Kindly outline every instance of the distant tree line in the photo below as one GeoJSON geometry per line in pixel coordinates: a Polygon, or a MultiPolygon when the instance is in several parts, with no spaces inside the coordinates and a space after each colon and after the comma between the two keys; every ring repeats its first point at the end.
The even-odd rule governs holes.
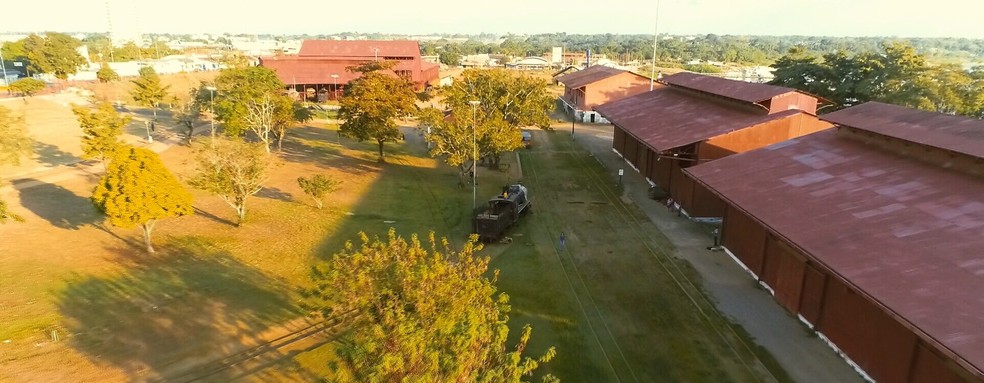
{"type": "Polygon", "coordinates": [[[874,50],[857,53],[843,51],[821,54],[802,46],[793,47],[772,66],[776,69],[773,84],[804,90],[833,102],[831,111],[870,101],[879,101],[918,109],[977,117],[984,117],[984,67],[975,67],[968,71],[956,64],[931,64],[926,55],[919,54],[914,46],[904,43],[886,43],[874,50]]]}
{"type": "MultiPolygon", "coordinates": [[[[903,39],[880,37],[765,36],[740,36],[707,34],[702,36],[677,36],[661,35],[657,47],[657,61],[685,63],[693,60],[714,61],[744,64],[767,65],[781,57],[791,48],[802,47],[820,54],[839,52],[854,54],[875,51],[888,42],[905,42],[921,54],[935,61],[954,60],[964,60],[984,57],[984,39],[948,38],[921,38],[903,39]]],[[[459,55],[484,54],[502,54],[516,56],[540,56],[556,46],[562,47],[567,51],[585,52],[589,49],[594,53],[603,54],[610,58],[625,61],[651,59],[653,51],[653,35],[628,35],[604,34],[588,35],[555,33],[527,36],[507,35],[501,43],[491,43],[486,39],[472,39],[462,42],[444,39],[420,42],[422,53],[426,55],[439,55],[443,52],[452,52],[459,55]]]]}

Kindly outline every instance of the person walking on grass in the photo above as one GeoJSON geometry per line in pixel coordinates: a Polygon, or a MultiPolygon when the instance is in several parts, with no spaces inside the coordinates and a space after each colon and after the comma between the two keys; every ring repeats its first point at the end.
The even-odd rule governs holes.
{"type": "Polygon", "coordinates": [[[566,239],[566,237],[564,233],[562,232],[560,235],[559,239],[560,247],[561,249],[565,249],[566,239]]]}

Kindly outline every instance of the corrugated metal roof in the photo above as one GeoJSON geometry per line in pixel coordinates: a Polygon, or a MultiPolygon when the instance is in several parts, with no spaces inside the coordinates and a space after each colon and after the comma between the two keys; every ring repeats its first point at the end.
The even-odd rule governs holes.
{"type": "MultiPolygon", "coordinates": [[[[356,65],[349,61],[335,61],[329,58],[289,56],[260,57],[260,65],[275,71],[282,82],[288,85],[295,84],[345,84],[352,80],[359,78],[361,74],[348,71],[348,67],[356,65]],[[332,79],[331,74],[338,75],[337,79],[332,79]]],[[[413,70],[412,62],[398,62],[393,70],[413,70]]],[[[396,74],[391,71],[385,71],[389,73],[396,74]]]]}
{"type": "Polygon", "coordinates": [[[570,88],[577,89],[598,81],[612,77],[624,73],[631,73],[638,76],[637,74],[630,72],[614,68],[597,65],[585,69],[563,75],[556,78],[557,82],[561,83],[570,88]]]}
{"type": "Polygon", "coordinates": [[[663,151],[702,141],[741,129],[804,112],[795,109],[769,115],[765,109],[757,110],[743,104],[733,105],[724,100],[714,100],[668,87],[662,87],[653,91],[642,93],[593,108],[615,125],[635,136],[658,151],[663,151]]]}
{"type": "Polygon", "coordinates": [[[979,377],[984,367],[984,230],[984,180],[867,146],[859,141],[838,136],[836,130],[828,130],[685,169],[697,180],[799,248],[922,332],[975,367],[979,377]]]}
{"type": "Polygon", "coordinates": [[[924,111],[876,102],[869,102],[863,104],[824,115],[819,118],[830,122],[880,134],[920,144],[961,153],[984,159],[984,121],[976,119],[924,111]]]}
{"type": "Polygon", "coordinates": [[[769,100],[773,97],[792,92],[799,92],[794,89],[765,84],[753,83],[697,74],[689,72],[682,72],[663,77],[662,82],[670,85],[683,87],[746,102],[753,103],[769,100]]]}
{"type": "Polygon", "coordinates": [[[418,42],[406,40],[393,40],[389,41],[375,40],[356,40],[352,41],[340,40],[303,40],[298,56],[337,57],[367,57],[371,58],[377,55],[375,51],[377,48],[380,59],[385,56],[414,57],[420,57],[420,51],[418,42]]]}

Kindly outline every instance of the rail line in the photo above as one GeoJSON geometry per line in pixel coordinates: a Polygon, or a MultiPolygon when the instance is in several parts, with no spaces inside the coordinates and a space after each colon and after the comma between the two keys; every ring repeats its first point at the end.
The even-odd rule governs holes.
{"type": "MultiPolygon", "coordinates": [[[[566,247],[562,251],[553,246],[554,253],[562,267],[566,281],[583,315],[585,320],[605,358],[613,374],[619,382],[623,381],[617,370],[613,361],[613,357],[605,347],[603,343],[596,324],[592,323],[591,315],[589,315],[584,303],[579,294],[570,274],[575,275],[586,295],[588,302],[595,312],[610,341],[615,347],[621,359],[621,363],[628,369],[634,381],[638,383],[639,380],[621,349],[620,345],[607,324],[577,267],[576,263],[566,247]],[[565,258],[569,264],[569,266],[565,265],[565,258]]],[[[530,170],[526,173],[531,175],[537,190],[546,191],[552,188],[542,187],[535,164],[530,155],[525,155],[524,167],[530,170]]],[[[552,225],[546,222],[547,218],[537,219],[551,238],[555,237],[556,230],[550,228],[558,226],[555,218],[552,225]]],[[[540,200],[549,201],[550,206],[556,202],[557,198],[544,198],[540,200]]]]}
{"type": "MultiPolygon", "coordinates": [[[[729,326],[724,326],[726,330],[722,330],[720,324],[715,322],[708,313],[706,309],[716,312],[715,305],[709,301],[703,292],[672,258],[670,251],[660,244],[651,242],[649,238],[639,229],[641,222],[637,217],[633,215],[632,211],[610,187],[611,182],[604,179],[595,171],[586,171],[590,178],[592,185],[605,196],[623,220],[630,223],[629,229],[639,240],[691,302],[704,320],[728,346],[746,368],[761,382],[758,371],[749,364],[725,333],[729,333],[758,365],[761,371],[767,372],[774,382],[779,380],[762,362],[751,348],[734,329],[729,326]]],[[[590,161],[577,155],[584,152],[573,146],[576,144],[572,141],[567,144],[570,150],[565,151],[580,166],[587,169],[592,165],[590,161]]]]}

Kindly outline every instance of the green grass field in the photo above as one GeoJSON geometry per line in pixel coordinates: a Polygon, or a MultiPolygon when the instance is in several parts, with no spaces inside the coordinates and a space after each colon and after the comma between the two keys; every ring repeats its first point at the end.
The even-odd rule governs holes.
{"type": "MultiPolygon", "coordinates": [[[[0,295],[0,302],[10,308],[0,318],[16,325],[3,333],[14,340],[0,367],[0,380],[27,381],[37,376],[47,380],[131,381],[163,376],[240,351],[294,329],[284,324],[304,315],[298,308],[298,290],[307,285],[310,265],[329,257],[360,232],[381,236],[392,226],[402,235],[436,233],[459,246],[467,237],[472,200],[471,187],[459,188],[455,171],[426,156],[421,138],[409,133],[406,142],[387,145],[387,164],[377,163],[373,144],[339,139],[331,128],[305,127],[295,131],[267,188],[252,201],[245,226],[231,227],[232,212],[215,198],[196,192],[197,215],[162,223],[157,234],[159,255],[151,257],[140,254],[135,232],[98,226],[85,197],[88,181],[57,190],[65,197],[46,204],[50,211],[34,208],[28,224],[2,227],[0,233],[23,242],[0,257],[0,276],[32,281],[0,295]],[[344,182],[325,210],[314,210],[295,184],[296,176],[328,172],[344,182]],[[73,222],[72,228],[55,228],[32,237],[26,233],[48,223],[73,222]],[[40,235],[59,235],[74,248],[37,241],[40,235]],[[65,338],[55,342],[44,339],[52,329],[65,338]],[[75,212],[85,217],[60,217],[75,212]]],[[[534,210],[510,230],[511,244],[489,244],[485,251],[499,271],[499,289],[511,296],[513,339],[526,323],[534,330],[528,353],[536,356],[555,345],[558,357],[540,369],[567,382],[666,382],[787,381],[781,371],[766,369],[749,347],[693,285],[694,275],[683,263],[668,256],[668,243],[651,223],[623,201],[602,167],[565,135],[538,131],[536,148],[503,156],[506,171],[478,169],[478,203],[498,193],[503,185],[520,180],[529,187],[534,210]],[[569,238],[562,249],[557,242],[561,231],[569,238]]],[[[246,381],[308,381],[327,374],[333,343],[325,343],[275,355],[270,363],[235,373],[246,381]]],[[[163,158],[180,173],[188,166],[186,150],[174,147],[163,158]]],[[[233,375],[216,374],[214,381],[230,380],[233,375]]]]}

